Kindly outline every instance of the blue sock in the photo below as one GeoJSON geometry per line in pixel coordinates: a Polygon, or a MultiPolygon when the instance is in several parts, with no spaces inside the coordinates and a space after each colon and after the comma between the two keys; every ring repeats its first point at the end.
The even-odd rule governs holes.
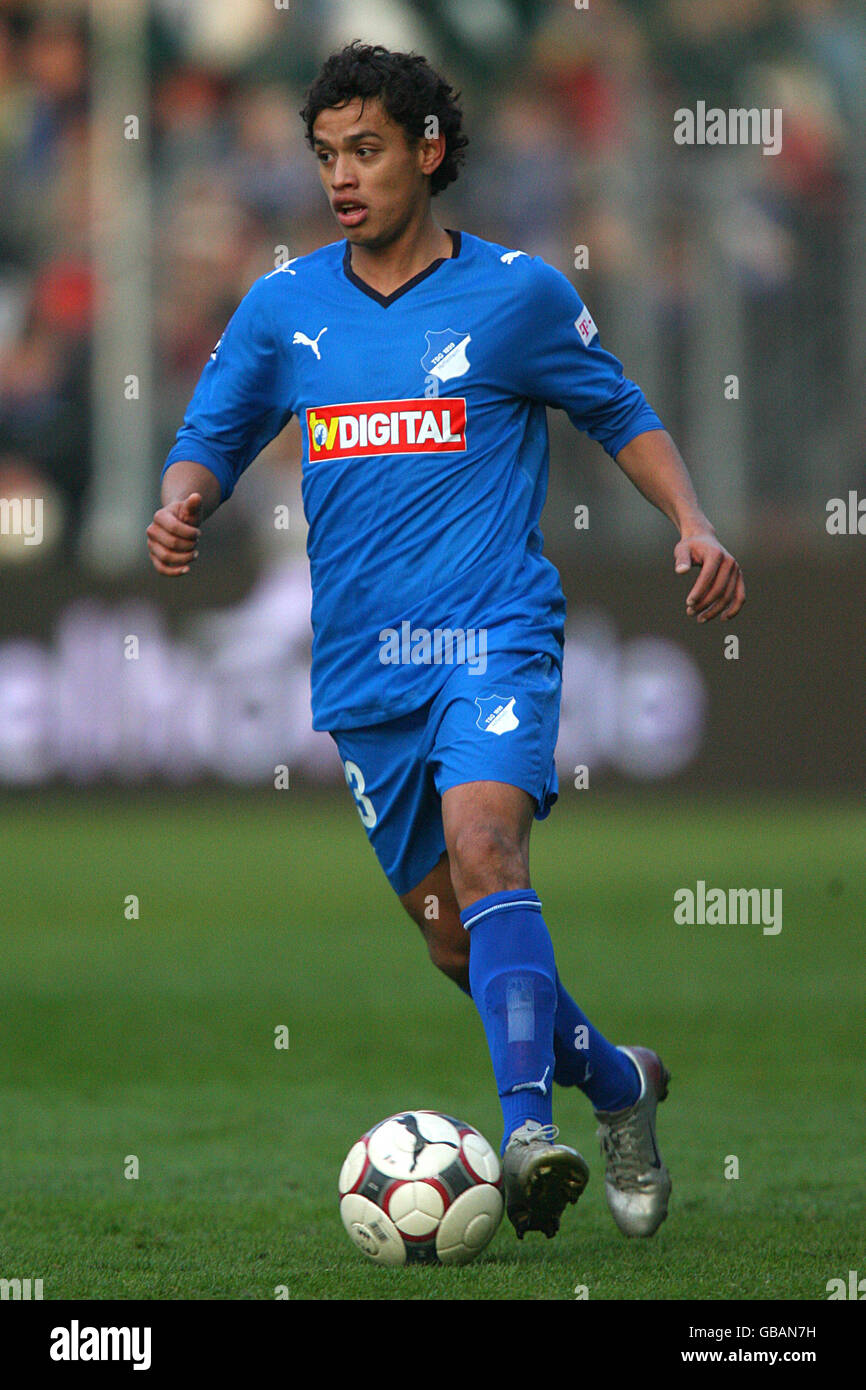
{"type": "Polygon", "coordinates": [[[640,1082],[635,1065],[627,1055],[621,1052],[597,1031],[563,987],[557,973],[556,977],[557,993],[554,1046],[556,1061],[554,1079],[558,1085],[579,1087],[587,1096],[596,1110],[611,1111],[625,1108],[637,1101],[640,1091],[640,1082]]]}
{"type": "Polygon", "coordinates": [[[511,1134],[529,1118],[548,1125],[552,1122],[552,1084],[555,1064],[553,1033],[556,1004],[556,970],[552,943],[541,913],[541,903],[532,889],[498,892],[481,899],[460,913],[462,923],[471,934],[469,974],[471,993],[485,1028],[504,1119],[503,1151],[511,1134]]]}

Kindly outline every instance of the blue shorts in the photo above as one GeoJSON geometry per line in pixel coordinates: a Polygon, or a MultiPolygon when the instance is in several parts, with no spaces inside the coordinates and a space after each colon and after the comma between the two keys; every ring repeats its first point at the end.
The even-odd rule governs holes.
{"type": "Polygon", "coordinates": [[[489,655],[485,673],[475,675],[465,663],[450,669],[435,697],[417,710],[391,721],[358,729],[331,730],[367,836],[392,887],[401,896],[417,886],[435,866],[446,849],[441,810],[441,795],[452,786],[478,781],[499,781],[520,787],[536,799],[536,819],[546,818],[559,792],[554,756],[559,724],[561,672],[550,655],[525,656],[503,653],[489,655]]]}

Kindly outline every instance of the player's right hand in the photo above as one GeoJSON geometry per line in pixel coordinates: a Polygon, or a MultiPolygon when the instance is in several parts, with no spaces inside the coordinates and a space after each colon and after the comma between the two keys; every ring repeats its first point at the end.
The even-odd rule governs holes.
{"type": "Polygon", "coordinates": [[[175,576],[187,573],[192,562],[198,557],[197,547],[201,532],[202,495],[198,493],[191,493],[187,498],[166,504],[157,511],[146,532],[149,554],[155,569],[161,574],[175,576]]]}

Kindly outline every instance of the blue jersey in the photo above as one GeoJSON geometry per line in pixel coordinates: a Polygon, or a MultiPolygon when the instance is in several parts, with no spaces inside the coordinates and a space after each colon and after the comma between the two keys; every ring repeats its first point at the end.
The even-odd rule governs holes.
{"type": "Polygon", "coordinates": [[[561,664],[565,603],[556,569],[543,555],[539,521],[547,489],[549,454],[546,406],[559,407],[614,457],[636,434],[664,427],[616,358],[601,347],[594,322],[568,279],[541,259],[454,231],[452,257],[439,259],[389,296],[380,295],[352,272],[349,242],[332,243],[256,280],[240,304],[205,368],[166,463],[193,459],[214,472],[227,499],[244,469],[293,416],[299,417],[303,446],[303,495],[313,598],[312,708],[315,729],[356,728],[400,717],[433,697],[447,673],[440,667],[461,649],[435,634],[465,634],[477,657],[482,633],[486,652],[545,653],[561,664]]]}

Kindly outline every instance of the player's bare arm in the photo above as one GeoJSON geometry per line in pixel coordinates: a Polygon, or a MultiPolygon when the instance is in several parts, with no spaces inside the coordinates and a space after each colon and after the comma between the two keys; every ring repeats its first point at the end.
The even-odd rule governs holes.
{"type": "Polygon", "coordinates": [[[680,531],[681,538],[674,551],[676,573],[684,573],[694,566],[700,566],[700,573],[686,599],[686,612],[702,623],[718,616],[730,621],[739,612],[745,601],[745,587],[739,564],[718,539],[714,529],[701,509],[685,464],[671,436],[664,430],[652,430],[636,436],[617,454],[617,463],[643,495],[664,513],[680,531]]]}
{"type": "Polygon", "coordinates": [[[219,484],[213,473],[202,465],[191,461],[178,461],[168,469],[163,479],[161,494],[162,503],[146,532],[150,559],[159,573],[172,577],[186,574],[197,556],[201,524],[221,503],[221,492],[219,484]]]}

